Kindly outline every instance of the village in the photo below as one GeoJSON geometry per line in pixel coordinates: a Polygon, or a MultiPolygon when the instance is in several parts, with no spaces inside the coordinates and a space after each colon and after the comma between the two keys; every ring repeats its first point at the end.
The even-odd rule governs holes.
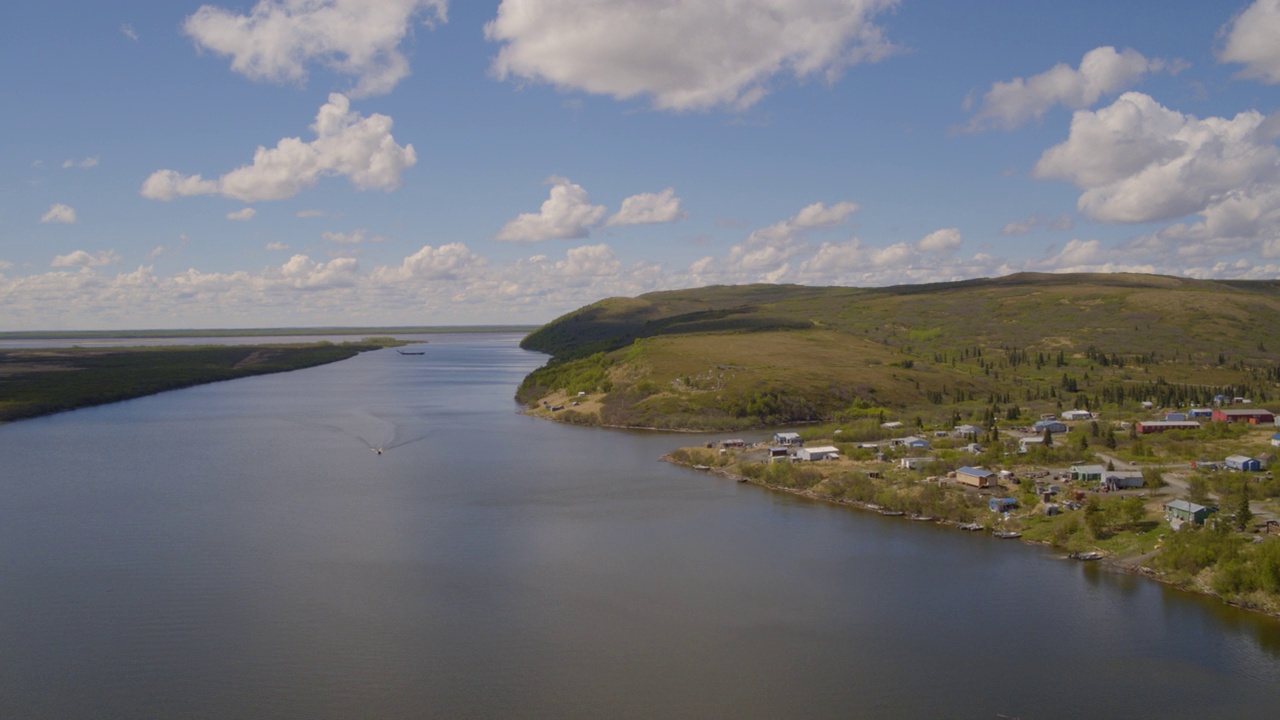
{"type": "MultiPolygon", "coordinates": [[[[1061,549],[1065,557],[1094,561],[1165,579],[1169,574],[1154,559],[1179,530],[1192,528],[1253,545],[1280,532],[1280,489],[1270,469],[1280,448],[1280,433],[1275,414],[1240,398],[1220,398],[1216,407],[1163,410],[1144,404],[1143,413],[1120,421],[1084,409],[1042,414],[1030,425],[990,422],[986,427],[964,423],[930,430],[924,423],[890,420],[779,431],[757,441],[728,438],[672,453],[670,460],[746,482],[911,520],[945,524],[1006,539],[1020,539],[1061,549]]],[[[1211,577],[1199,567],[1173,578],[1197,590],[1208,591],[1211,577]]]]}

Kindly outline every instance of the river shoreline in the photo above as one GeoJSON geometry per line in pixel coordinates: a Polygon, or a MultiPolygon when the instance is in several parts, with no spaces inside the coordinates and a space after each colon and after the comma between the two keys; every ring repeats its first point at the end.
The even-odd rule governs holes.
{"type": "MultiPolygon", "coordinates": [[[[763,482],[718,467],[702,466],[680,460],[668,453],[659,458],[665,462],[695,470],[743,484],[750,484],[770,491],[783,493],[831,505],[884,515],[900,517],[906,520],[948,527],[960,531],[971,531],[975,529],[958,521],[939,518],[927,518],[915,517],[902,513],[887,513],[874,504],[850,499],[836,499],[822,496],[809,490],[786,487],[763,482]]],[[[1152,580],[1176,590],[1204,597],[1210,597],[1223,604],[1280,621],[1280,612],[1227,599],[1210,589],[1182,584],[1170,580],[1165,573],[1133,561],[1143,558],[1143,554],[1127,556],[1103,556],[1096,559],[1083,559],[1073,558],[1071,554],[1064,554],[1061,559],[1077,559],[1082,562],[1091,562],[1110,572],[1137,576],[1152,580]]],[[[1017,539],[1026,544],[1057,549],[1052,543],[1020,537],[1014,538],[1001,538],[993,533],[987,532],[994,539],[1017,539]]]]}

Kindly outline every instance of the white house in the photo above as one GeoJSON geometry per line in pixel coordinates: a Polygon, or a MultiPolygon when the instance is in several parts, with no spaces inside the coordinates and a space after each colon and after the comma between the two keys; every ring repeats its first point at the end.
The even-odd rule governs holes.
{"type": "Polygon", "coordinates": [[[1271,438],[1269,443],[1273,446],[1280,446],[1280,433],[1276,433],[1271,438]]]}
{"type": "Polygon", "coordinates": [[[809,448],[803,447],[797,449],[795,457],[799,460],[804,461],[813,461],[829,459],[839,459],[839,452],[837,448],[833,446],[817,446],[809,448]]]}
{"type": "Polygon", "coordinates": [[[1085,410],[1078,410],[1074,409],[1062,413],[1062,420],[1072,421],[1089,420],[1093,417],[1092,412],[1085,410]]]}
{"type": "Polygon", "coordinates": [[[958,425],[952,430],[952,434],[957,437],[976,436],[980,436],[985,432],[983,428],[970,424],[958,425]]]}
{"type": "Polygon", "coordinates": [[[788,446],[801,444],[801,439],[799,434],[794,432],[779,432],[774,434],[773,438],[773,442],[778,445],[788,446]]]}
{"type": "Polygon", "coordinates": [[[1019,453],[1026,453],[1030,446],[1043,445],[1044,441],[1043,436],[1031,436],[1027,437],[1019,438],[1019,453]]]}

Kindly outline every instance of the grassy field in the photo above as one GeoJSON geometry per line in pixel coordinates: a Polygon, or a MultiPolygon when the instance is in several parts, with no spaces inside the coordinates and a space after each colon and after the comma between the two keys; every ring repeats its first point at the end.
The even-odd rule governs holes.
{"type": "Polygon", "coordinates": [[[369,338],[361,342],[247,346],[163,346],[99,349],[29,349],[0,351],[0,423],[123,400],[189,386],[255,375],[287,371],[343,360],[365,351],[402,344],[397,340],[369,338]]]}

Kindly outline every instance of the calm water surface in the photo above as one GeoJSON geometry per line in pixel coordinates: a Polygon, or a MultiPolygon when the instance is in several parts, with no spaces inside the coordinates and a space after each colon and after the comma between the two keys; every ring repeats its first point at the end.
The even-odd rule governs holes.
{"type": "Polygon", "coordinates": [[[1274,717],[1280,698],[1280,624],[1137,579],[1055,559],[1038,548],[798,500],[660,463],[662,452],[703,438],[572,428],[516,415],[513,389],[544,357],[519,350],[512,335],[432,336],[421,357],[378,351],[325,367],[204,386],[0,427],[0,718],[350,718],[354,717],[759,718],[885,718],[1274,717]]]}

